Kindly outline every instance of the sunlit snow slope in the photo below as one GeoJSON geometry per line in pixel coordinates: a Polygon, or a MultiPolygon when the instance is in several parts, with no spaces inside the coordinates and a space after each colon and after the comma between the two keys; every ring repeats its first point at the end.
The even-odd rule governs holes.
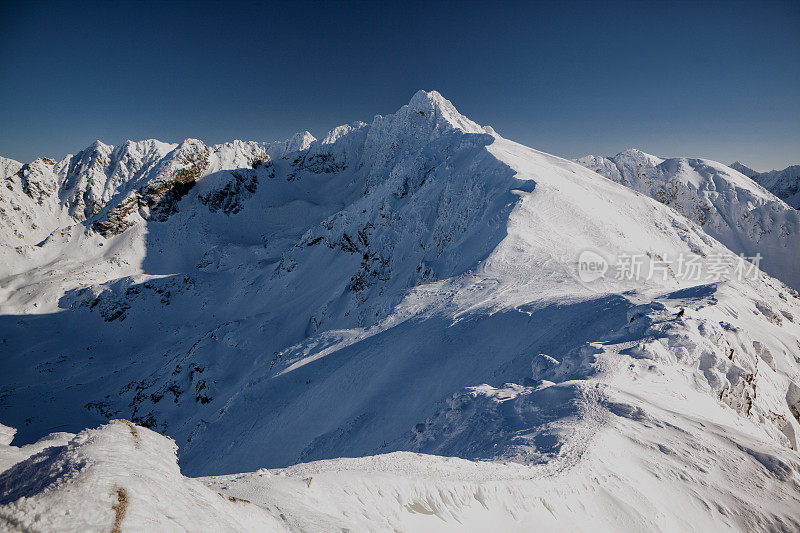
{"type": "MultiPolygon", "coordinates": [[[[800,287],[800,212],[788,205],[789,196],[782,195],[783,201],[768,191],[777,189],[757,177],[750,178],[744,173],[711,160],[691,158],[662,159],[635,149],[628,149],[610,158],[591,156],[580,158],[577,162],[615,181],[647,195],[674,209],[702,227],[704,231],[738,254],[750,257],[761,254],[760,268],[796,289],[800,287]]],[[[749,174],[747,167],[739,167],[749,174]]]]}
{"type": "Polygon", "coordinates": [[[789,205],[796,209],[800,209],[800,165],[791,165],[782,170],[774,170],[766,172],[759,172],[752,169],[737,161],[731,164],[730,167],[749,177],[783,200],[789,205]]]}
{"type": "MultiPolygon", "coordinates": [[[[598,530],[797,529],[800,525],[800,302],[796,291],[764,273],[715,279],[682,275],[671,269],[637,280],[613,275],[623,256],[642,256],[645,272],[666,256],[724,257],[743,267],[733,252],[761,252],[763,269],[793,284],[797,252],[795,219],[775,207],[773,196],[735,171],[724,180],[706,162],[677,161],[673,164],[711,206],[708,221],[605,177],[583,166],[514,143],[464,117],[438,93],[421,91],[394,114],[335,128],[320,142],[303,133],[284,143],[232,143],[210,147],[193,139],[174,146],[150,140],[114,148],[99,144],[59,163],[39,159],[6,178],[2,191],[4,264],[0,277],[0,420],[19,431],[2,458],[10,467],[0,478],[0,517],[15,527],[49,529],[55,524],[107,530],[117,519],[134,527],[233,528],[391,530],[501,527],[598,530]],[[578,258],[587,250],[608,261],[606,276],[589,281],[577,271],[578,258]],[[756,240],[745,222],[721,223],[731,212],[756,221],[768,236],[756,240]],[[174,437],[184,474],[220,477],[187,479],[175,467],[173,444],[143,427],[174,437]],[[49,437],[59,445],[36,455],[38,439],[55,431],[79,433],[49,437]],[[167,490],[176,493],[174,512],[160,497],[167,490]],[[64,513],[86,499],[86,513],[64,513]],[[132,419],[85,431],[115,418],[132,419]]],[[[648,170],[666,163],[647,155],[648,170]]]]}

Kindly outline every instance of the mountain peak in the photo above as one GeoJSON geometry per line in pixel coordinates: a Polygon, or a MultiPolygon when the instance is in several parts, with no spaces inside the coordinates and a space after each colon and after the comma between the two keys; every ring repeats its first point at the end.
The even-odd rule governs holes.
{"type": "Polygon", "coordinates": [[[0,155],[0,179],[3,179],[9,176],[14,174],[22,168],[23,164],[13,159],[7,158],[0,155]]]}
{"type": "Polygon", "coordinates": [[[421,91],[393,114],[336,128],[320,143],[305,131],[284,142],[235,141],[209,146],[193,138],[179,144],[130,144],[107,159],[98,148],[59,164],[45,159],[4,180],[0,196],[0,333],[3,350],[0,419],[21,429],[10,447],[13,430],[0,425],[0,494],[3,517],[21,529],[109,529],[113,516],[127,528],[242,529],[423,529],[497,524],[499,529],[567,526],[592,520],[598,528],[779,527],[799,523],[798,458],[800,391],[800,296],[763,272],[758,264],[800,287],[795,255],[800,246],[800,215],[730,168],[689,157],[664,161],[632,148],[613,158],[585,158],[598,173],[495,135],[464,117],[440,93],[421,91]],[[118,418],[100,429],[33,442],[55,428],[75,431],[96,420],[118,418]],[[617,497],[610,499],[577,478],[613,478],[617,497]],[[177,442],[182,445],[180,468],[201,480],[179,477],[177,442]],[[469,487],[495,486],[485,498],[469,487]]]}
{"type": "Polygon", "coordinates": [[[738,161],[736,161],[728,166],[735,170],[748,177],[752,178],[760,173],[751,168],[745,165],[738,161]]]}
{"type": "Polygon", "coordinates": [[[615,157],[625,156],[629,157],[633,157],[649,159],[656,159],[661,161],[661,158],[648,153],[640,149],[634,147],[630,147],[618,153],[615,157]]]}
{"type": "Polygon", "coordinates": [[[427,107],[439,105],[452,104],[447,100],[437,91],[433,90],[432,91],[418,90],[413,96],[408,105],[414,110],[421,110],[427,107]]]}
{"type": "Polygon", "coordinates": [[[433,90],[431,91],[419,90],[414,95],[407,106],[404,106],[409,110],[427,116],[434,115],[437,120],[466,133],[489,133],[487,129],[476,123],[458,112],[454,105],[437,91],[433,90]]]}
{"type": "Polygon", "coordinates": [[[106,144],[99,140],[95,140],[88,146],[77,154],[79,156],[86,156],[91,157],[99,154],[100,155],[106,156],[112,152],[114,148],[114,146],[106,144]]]}
{"type": "Polygon", "coordinates": [[[623,166],[623,167],[631,165],[637,166],[642,165],[655,167],[662,163],[665,160],[636,148],[629,148],[619,153],[610,159],[618,166],[623,166]]]}
{"type": "Polygon", "coordinates": [[[287,141],[287,152],[300,151],[307,149],[317,139],[309,132],[304,130],[296,133],[287,141]]]}
{"type": "Polygon", "coordinates": [[[92,144],[91,142],[90,148],[97,149],[105,149],[110,147],[111,146],[106,144],[101,141],[102,140],[96,139],[92,144]]]}

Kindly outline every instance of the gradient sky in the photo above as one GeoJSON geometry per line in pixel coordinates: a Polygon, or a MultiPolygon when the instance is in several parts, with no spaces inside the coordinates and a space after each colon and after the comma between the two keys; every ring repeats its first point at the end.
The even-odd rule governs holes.
{"type": "Polygon", "coordinates": [[[156,138],[172,142],[191,136],[212,143],[233,139],[276,140],[306,128],[319,138],[336,125],[396,111],[419,89],[437,89],[474,121],[493,126],[501,135],[547,152],[571,158],[589,153],[610,155],[632,146],[662,156],[701,156],[728,163],[738,159],[761,171],[800,162],[800,2],[555,2],[499,3],[429,2],[396,4],[347,2],[304,3],[202,2],[171,3],[11,2],[0,4],[0,154],[23,161],[78,152],[97,138],[114,145],[126,139],[156,138]]]}

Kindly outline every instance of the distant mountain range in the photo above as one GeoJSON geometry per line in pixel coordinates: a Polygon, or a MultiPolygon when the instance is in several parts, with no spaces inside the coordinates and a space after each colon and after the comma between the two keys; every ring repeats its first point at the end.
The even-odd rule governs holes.
{"type": "Polygon", "coordinates": [[[769,190],[788,204],[796,209],[800,209],[800,165],[793,165],[781,170],[774,170],[766,172],[758,172],[738,162],[731,163],[730,167],[749,177],[769,190]]]}
{"type": "Polygon", "coordinates": [[[612,157],[586,156],[575,161],[612,180],[649,196],[670,207],[702,227],[704,231],[737,253],[750,257],[760,254],[763,258],[760,268],[796,288],[800,287],[800,212],[789,206],[763,185],[756,182],[737,170],[714,161],[694,158],[677,158],[663,159],[635,149],[628,149],[612,157]]]}

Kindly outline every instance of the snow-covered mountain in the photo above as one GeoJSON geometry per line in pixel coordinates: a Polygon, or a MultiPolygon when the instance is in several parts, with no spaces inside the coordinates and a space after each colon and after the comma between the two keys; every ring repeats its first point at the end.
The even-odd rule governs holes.
{"type": "Polygon", "coordinates": [[[704,231],[735,252],[747,257],[762,256],[760,268],[795,288],[800,287],[800,213],[739,171],[710,160],[690,158],[662,159],[635,149],[628,149],[612,157],[586,156],[575,161],[608,178],[649,196],[670,207],[702,227],[704,231]]]}
{"type": "Polygon", "coordinates": [[[798,253],[796,224],[784,204],[740,174],[701,160],[664,161],[645,154],[600,161],[612,179],[569,161],[519,145],[468,119],[437,92],[419,92],[396,113],[335,128],[321,142],[304,133],[282,143],[167,144],[149,140],[113,148],[99,143],[60,162],[39,159],[7,177],[2,192],[4,256],[0,273],[0,420],[18,429],[1,431],[0,517],[17,529],[211,528],[294,530],[528,529],[532,527],[619,530],[795,529],[800,526],[800,300],[796,291],[737,258],[733,235],[765,256],[762,266],[787,264],[798,253]],[[621,184],[630,166],[638,182],[672,173],[685,181],[660,202],[621,184]],[[707,206],[702,225],[690,205],[707,206]],[[784,238],[772,234],[781,223],[790,231],[784,238]]]}
{"type": "Polygon", "coordinates": [[[774,170],[766,172],[758,172],[748,167],[737,161],[730,165],[730,167],[749,177],[786,202],[787,204],[796,209],[800,209],[800,165],[793,165],[781,170],[774,170]]]}
{"type": "Polygon", "coordinates": [[[793,165],[781,170],[774,170],[758,174],[753,179],[782,199],[789,205],[796,209],[800,209],[800,165],[793,165]]]}
{"type": "Polygon", "coordinates": [[[750,168],[738,161],[737,161],[728,166],[733,169],[748,177],[752,179],[752,178],[760,173],[750,168]]]}
{"type": "Polygon", "coordinates": [[[17,161],[12,159],[0,156],[0,179],[4,179],[9,176],[18,172],[23,165],[17,161]]]}

